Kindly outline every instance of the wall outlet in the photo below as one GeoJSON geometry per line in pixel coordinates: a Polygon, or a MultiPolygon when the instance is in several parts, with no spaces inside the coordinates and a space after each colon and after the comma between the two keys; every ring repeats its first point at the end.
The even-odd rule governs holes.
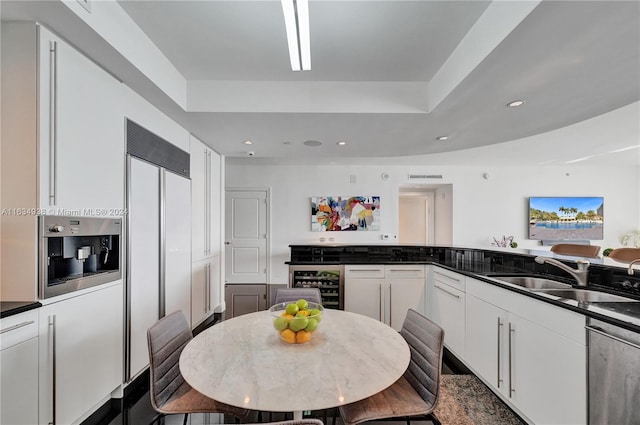
{"type": "Polygon", "coordinates": [[[382,240],[397,240],[397,235],[389,234],[382,234],[381,237],[382,240]]]}

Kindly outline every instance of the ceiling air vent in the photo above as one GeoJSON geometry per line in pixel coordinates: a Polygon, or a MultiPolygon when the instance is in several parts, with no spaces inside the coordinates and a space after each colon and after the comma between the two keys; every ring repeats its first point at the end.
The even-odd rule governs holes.
{"type": "Polygon", "coordinates": [[[417,180],[438,179],[442,179],[444,175],[439,174],[439,175],[419,174],[409,174],[408,177],[409,180],[417,180]]]}

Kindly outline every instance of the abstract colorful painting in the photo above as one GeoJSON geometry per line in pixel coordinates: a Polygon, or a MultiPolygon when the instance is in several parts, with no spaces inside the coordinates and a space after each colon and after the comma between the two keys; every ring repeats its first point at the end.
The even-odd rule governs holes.
{"type": "Polygon", "coordinates": [[[380,231],[380,196],[362,196],[344,197],[328,196],[326,197],[311,197],[312,221],[312,231],[380,231]]]}

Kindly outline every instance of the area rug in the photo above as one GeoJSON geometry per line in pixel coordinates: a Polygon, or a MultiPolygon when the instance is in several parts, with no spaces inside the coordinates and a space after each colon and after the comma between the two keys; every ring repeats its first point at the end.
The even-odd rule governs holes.
{"type": "Polygon", "coordinates": [[[434,414],[443,425],[525,425],[516,415],[474,375],[456,375],[442,374],[441,381],[439,399],[434,414]]]}

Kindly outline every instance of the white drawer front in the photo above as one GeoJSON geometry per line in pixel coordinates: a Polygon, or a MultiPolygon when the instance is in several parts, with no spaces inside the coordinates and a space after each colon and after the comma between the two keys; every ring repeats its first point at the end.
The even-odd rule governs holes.
{"type": "Polygon", "coordinates": [[[345,279],[354,278],[385,278],[385,269],[384,265],[345,265],[345,279]]]}
{"type": "Polygon", "coordinates": [[[385,270],[385,277],[390,278],[424,278],[425,274],[425,269],[424,265],[386,265],[385,270]]]}
{"type": "Polygon", "coordinates": [[[4,318],[0,322],[0,351],[33,338],[38,336],[38,311],[35,309],[29,311],[4,318]]]}
{"type": "Polygon", "coordinates": [[[465,276],[437,267],[433,267],[433,275],[434,281],[448,285],[456,288],[462,291],[465,291],[465,276]]]}

